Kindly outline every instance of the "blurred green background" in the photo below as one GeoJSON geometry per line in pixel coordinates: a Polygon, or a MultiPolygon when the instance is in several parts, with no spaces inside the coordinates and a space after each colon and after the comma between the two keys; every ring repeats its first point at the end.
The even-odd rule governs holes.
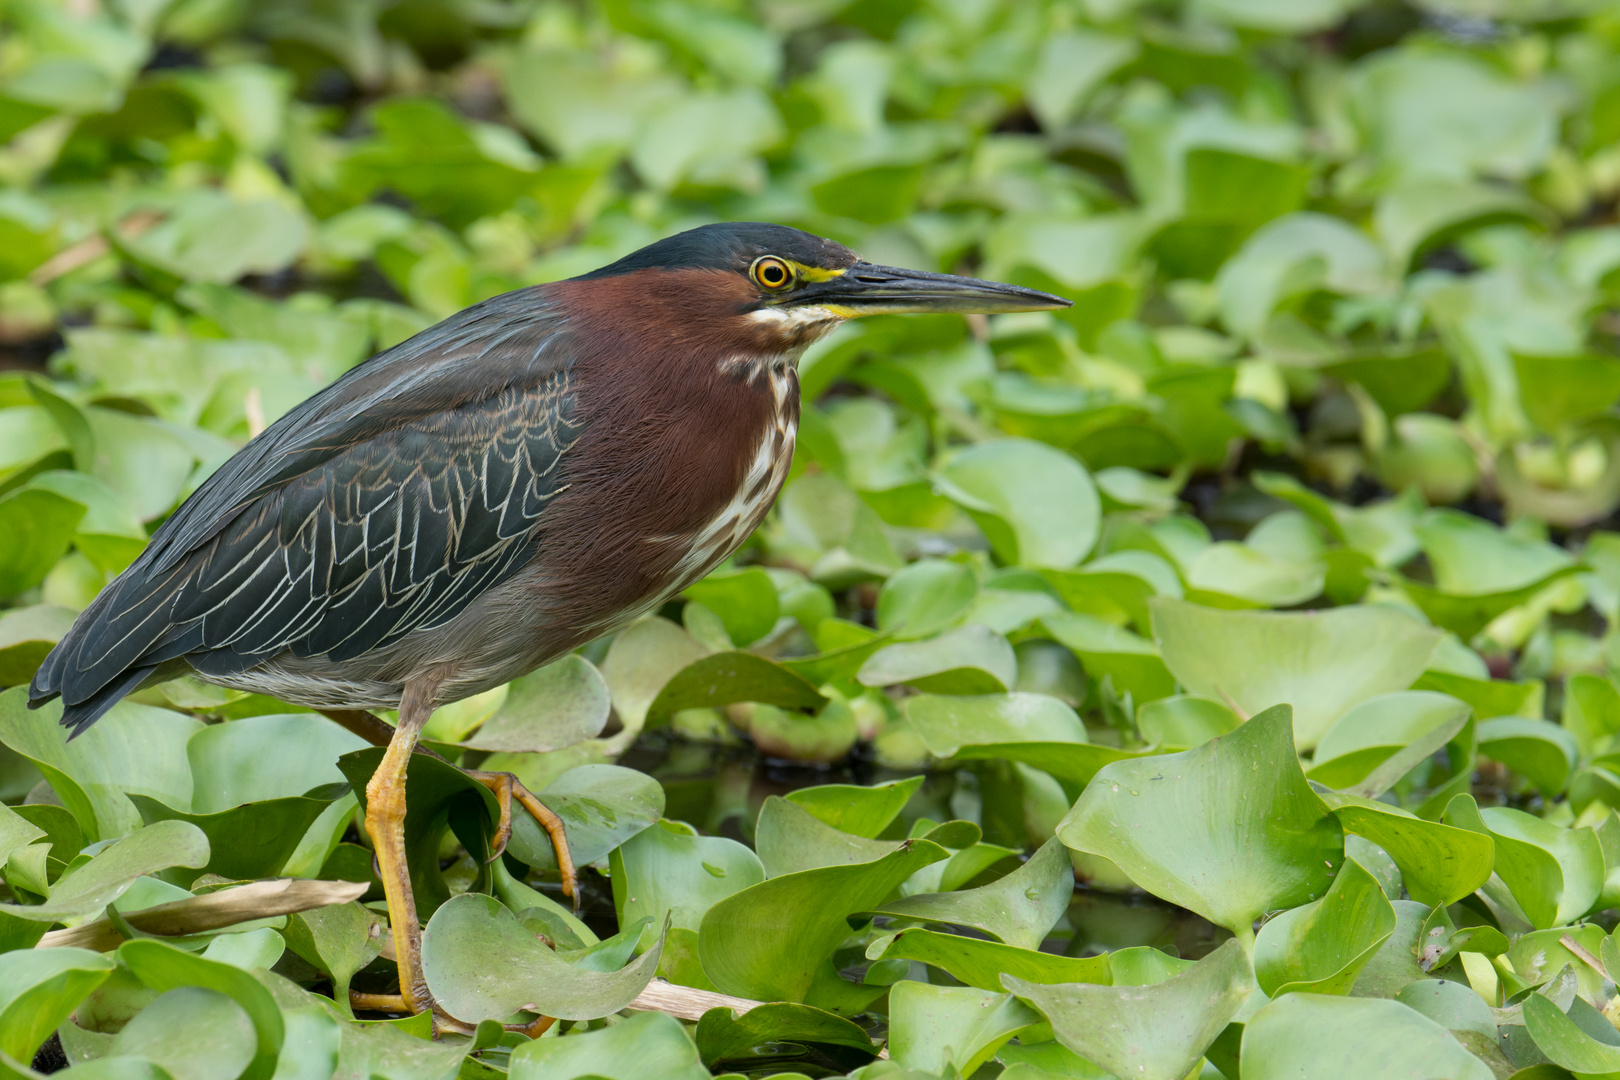
{"type": "MultiPolygon", "coordinates": [[[[814,347],[801,364],[806,403],[792,477],[771,516],[733,563],[610,643],[435,715],[427,735],[445,752],[619,815],[593,838],[618,877],[587,872],[586,920],[605,935],[641,917],[625,894],[666,815],[775,877],[852,860],[843,788],[794,793],[834,819],[803,852],[783,845],[784,792],[812,780],[930,775],[858,796],[885,804],[859,842],[895,844],[949,818],[953,869],[911,884],[923,896],[980,887],[1048,843],[1047,913],[1016,952],[1079,957],[1144,944],[1191,958],[1281,908],[1298,917],[1344,853],[1382,875],[1340,874],[1344,895],[1389,896],[1383,929],[1338,921],[1358,999],[1438,981],[1412,964],[1419,938],[1455,916],[1474,1009],[1558,977],[1565,933],[1583,932],[1582,994],[1607,1010],[1620,940],[1602,935],[1620,904],[1620,417],[1620,2],[1598,0],[0,0],[0,688],[23,685],[71,620],[198,482],[264,425],[368,355],[482,298],[591,270],[668,233],[713,220],[772,220],[835,238],[874,261],[1010,280],[1074,298],[1064,313],[861,320],[814,347]],[[1099,840],[1104,763],[1183,748],[1221,765],[1219,736],[1269,731],[1265,774],[1218,775],[1183,808],[1147,798],[1168,824],[1136,863],[1099,840]],[[1303,767],[1355,818],[1355,793],[1412,810],[1432,831],[1317,849],[1245,801],[1263,787],[1309,805],[1303,767]],[[1200,875],[1207,850],[1240,833],[1278,848],[1229,860],[1234,881],[1200,875]],[[589,716],[556,703],[563,674],[589,685],[589,716]],[[1293,702],[1293,745],[1280,714],[1239,726],[1280,699],[1293,702]],[[596,734],[607,734],[556,750],[555,731],[596,734]],[[1241,610],[1334,608],[1318,618],[1241,610]],[[1053,836],[1072,849],[1078,893],[1053,836]]],[[[333,759],[341,733],[280,703],[180,681],[144,693],[71,747],[11,689],[0,702],[0,799],[62,829],[6,863],[7,896],[35,905],[88,864],[83,841],[141,838],[192,804],[192,774],[236,777],[219,806],[302,848],[231,842],[165,861],[231,879],[279,874],[370,881],[370,858],[333,759]],[[107,803],[46,808],[82,785],[107,803]],[[322,801],[304,798],[316,774],[337,785],[322,801]]],[[[833,886],[785,911],[779,934],[709,916],[723,888],[696,840],[680,839],[694,894],[660,970],[678,983],[708,985],[695,942],[752,953],[758,996],[832,958],[833,946],[794,965],[769,952],[842,902],[833,886]]],[[[920,967],[863,939],[837,956],[866,982],[811,1001],[854,1015],[892,1008],[896,1061],[922,1062],[960,1016],[916,1005],[920,967]]],[[[498,863],[515,913],[552,888],[546,852],[537,844],[498,863]]],[[[446,838],[442,894],[487,888],[491,870],[446,838]]],[[[1347,1058],[1405,1042],[1387,1013],[1357,1014],[1347,1058]]],[[[1261,976],[1269,991],[1308,983],[1276,958],[1327,939],[1299,921],[1261,976]]],[[[1483,1059],[1505,1076],[1497,1031],[1526,1026],[1502,1012],[1479,1020],[1483,1059]]],[[[1315,1047],[1278,999],[1270,1048],[1315,1047]]],[[[1544,1062],[1565,1032],[1508,1045],[1514,1065],[1544,1062]]],[[[282,938],[258,951],[222,945],[223,962],[267,967],[282,938]]],[[[0,938],[17,965],[49,923],[35,911],[30,937],[0,938]]],[[[355,948],[377,936],[360,920],[331,932],[355,948]]],[[[1199,1026],[1170,1009],[1154,1032],[1199,1026]]],[[[390,986],[378,963],[356,985],[390,986]]]]}

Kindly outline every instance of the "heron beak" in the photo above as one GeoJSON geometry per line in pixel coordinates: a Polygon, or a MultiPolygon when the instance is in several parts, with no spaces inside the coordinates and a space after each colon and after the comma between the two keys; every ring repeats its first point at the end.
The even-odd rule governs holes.
{"type": "Polygon", "coordinates": [[[820,305],[848,312],[848,317],[875,314],[926,313],[978,313],[989,314],[1058,309],[1073,306],[1070,300],[1036,290],[1013,285],[965,277],[877,265],[861,261],[824,280],[808,283],[783,299],[783,306],[820,305]]]}

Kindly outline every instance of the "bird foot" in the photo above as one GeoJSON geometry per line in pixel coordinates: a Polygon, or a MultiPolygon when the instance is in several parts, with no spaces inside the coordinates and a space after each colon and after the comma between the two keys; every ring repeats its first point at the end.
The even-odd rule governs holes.
{"type": "Polygon", "coordinates": [[[491,842],[491,855],[488,861],[492,861],[503,853],[511,836],[512,804],[514,798],[547,833],[554,847],[562,881],[562,892],[572,900],[574,912],[578,913],[581,902],[577,876],[563,823],[560,817],[542,803],[511,773],[464,770],[465,775],[488,788],[496,796],[500,813],[496,831],[491,842]]]}

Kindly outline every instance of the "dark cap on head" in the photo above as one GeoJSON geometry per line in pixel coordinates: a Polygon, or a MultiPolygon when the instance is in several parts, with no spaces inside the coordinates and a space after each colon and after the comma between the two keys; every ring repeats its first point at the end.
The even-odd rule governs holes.
{"type": "Polygon", "coordinates": [[[771,255],[794,260],[802,265],[830,269],[843,269],[858,262],[855,253],[837,243],[791,227],[759,222],[739,222],[704,225],[660,240],[602,268],[580,276],[579,281],[615,276],[648,269],[708,269],[744,271],[759,256],[771,255]]]}

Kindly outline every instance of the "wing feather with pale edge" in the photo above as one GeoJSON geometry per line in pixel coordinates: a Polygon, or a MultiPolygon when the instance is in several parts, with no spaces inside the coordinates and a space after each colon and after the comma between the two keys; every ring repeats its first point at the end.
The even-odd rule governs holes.
{"type": "Polygon", "coordinates": [[[416,629],[442,625],[533,557],[534,526],[562,487],[560,464],[579,434],[560,318],[537,290],[522,290],[469,309],[360,366],[289,413],[222,466],[160,529],[140,558],[93,602],[43,664],[30,691],[34,705],[61,694],[67,707],[62,722],[80,731],[161,664],[183,658],[206,675],[244,670],[283,650],[342,661],[390,644],[416,629]]]}

